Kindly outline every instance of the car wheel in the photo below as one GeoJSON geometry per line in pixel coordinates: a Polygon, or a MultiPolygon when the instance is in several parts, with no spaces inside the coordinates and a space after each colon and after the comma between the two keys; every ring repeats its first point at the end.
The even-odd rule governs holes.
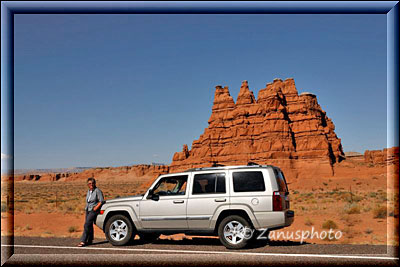
{"type": "Polygon", "coordinates": [[[230,249],[237,249],[244,248],[248,243],[252,236],[252,229],[250,224],[247,220],[240,216],[236,215],[231,215],[222,220],[218,228],[218,233],[220,241],[224,246],[230,249]]]}
{"type": "Polygon", "coordinates": [[[129,243],[133,235],[134,230],[133,226],[131,222],[126,216],[122,215],[113,215],[107,222],[105,226],[107,240],[113,245],[116,246],[120,246],[125,245],[129,243]]]}
{"type": "Polygon", "coordinates": [[[141,233],[139,234],[138,234],[140,238],[140,241],[143,242],[148,242],[150,243],[155,241],[159,238],[160,234],[146,233],[141,233]]]}

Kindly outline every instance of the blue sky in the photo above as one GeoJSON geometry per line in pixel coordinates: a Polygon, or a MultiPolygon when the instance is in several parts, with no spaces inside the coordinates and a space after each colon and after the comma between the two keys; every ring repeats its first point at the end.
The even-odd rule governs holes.
{"type": "Polygon", "coordinates": [[[345,150],[362,152],[366,149],[381,149],[386,147],[386,15],[39,15],[17,14],[15,21],[15,168],[52,168],[78,166],[116,166],[156,162],[170,164],[174,152],[181,151],[183,143],[189,145],[203,133],[210,115],[216,85],[228,85],[235,100],[242,80],[248,80],[250,88],[256,94],[275,78],[294,78],[299,92],[308,91],[317,95],[319,103],[336,125],[336,132],[345,150]]]}

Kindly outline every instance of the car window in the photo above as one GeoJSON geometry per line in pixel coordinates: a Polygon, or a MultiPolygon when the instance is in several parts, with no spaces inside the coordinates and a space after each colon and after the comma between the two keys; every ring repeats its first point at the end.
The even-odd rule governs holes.
{"type": "Polygon", "coordinates": [[[258,171],[252,171],[250,172],[233,172],[233,184],[234,192],[250,192],[261,191],[265,191],[265,187],[264,180],[262,172],[258,171]]]}
{"type": "Polygon", "coordinates": [[[185,195],[186,191],[187,179],[187,175],[184,175],[180,176],[172,176],[166,177],[160,180],[154,188],[153,193],[161,196],[164,195],[185,195]]]}
{"type": "Polygon", "coordinates": [[[217,176],[216,193],[226,193],[225,175],[224,173],[218,173],[217,176]]]}
{"type": "Polygon", "coordinates": [[[284,176],[282,172],[276,169],[274,169],[274,172],[279,189],[279,191],[283,192],[287,192],[288,191],[286,181],[284,176]]]}
{"type": "Polygon", "coordinates": [[[197,174],[194,176],[193,183],[193,187],[192,194],[203,194],[222,193],[226,193],[225,173],[209,173],[205,174],[197,174]]]}

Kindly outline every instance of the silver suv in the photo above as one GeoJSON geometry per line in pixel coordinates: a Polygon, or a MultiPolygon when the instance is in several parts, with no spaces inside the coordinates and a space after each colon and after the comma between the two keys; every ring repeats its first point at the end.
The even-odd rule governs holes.
{"type": "Polygon", "coordinates": [[[104,231],[107,239],[113,245],[124,245],[131,241],[137,233],[141,239],[150,240],[156,239],[162,234],[169,234],[184,233],[188,235],[203,235],[218,236],[222,244],[228,248],[236,249],[245,247],[249,242],[262,233],[266,234],[269,230],[274,230],[291,225],[294,219],[294,212],[289,209],[289,193],[283,173],[279,168],[268,165],[249,165],[247,166],[228,166],[190,169],[184,172],[164,175],[159,176],[144,195],[112,199],[105,202],[96,220],[96,225],[104,231]]]}

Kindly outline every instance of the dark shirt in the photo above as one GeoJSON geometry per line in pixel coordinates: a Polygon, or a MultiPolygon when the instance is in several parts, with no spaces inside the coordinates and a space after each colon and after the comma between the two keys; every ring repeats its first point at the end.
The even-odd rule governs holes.
{"type": "Polygon", "coordinates": [[[86,198],[86,205],[85,210],[88,211],[92,211],[95,206],[100,202],[103,203],[105,202],[104,199],[102,191],[98,188],[96,187],[91,193],[91,190],[88,190],[86,198]]]}

